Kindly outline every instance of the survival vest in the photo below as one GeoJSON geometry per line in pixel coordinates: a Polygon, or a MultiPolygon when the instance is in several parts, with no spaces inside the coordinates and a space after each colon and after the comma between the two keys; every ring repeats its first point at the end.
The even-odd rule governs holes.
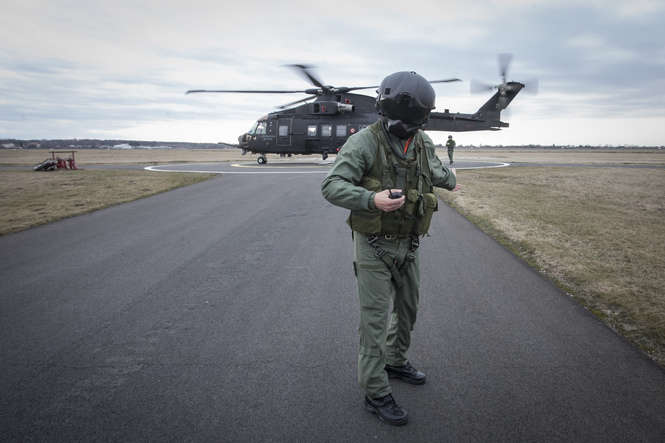
{"type": "Polygon", "coordinates": [[[376,138],[377,150],[376,158],[369,172],[363,178],[360,186],[371,191],[378,192],[387,189],[396,188],[398,174],[404,177],[406,202],[399,210],[391,212],[384,212],[377,209],[373,210],[352,211],[347,221],[352,230],[366,234],[388,234],[403,237],[414,235],[423,235],[428,232],[433,212],[438,211],[438,201],[436,196],[433,192],[430,167],[425,149],[422,131],[418,131],[414,137],[412,143],[416,155],[414,159],[409,160],[401,159],[393,153],[385,131],[380,120],[367,127],[376,138]]]}

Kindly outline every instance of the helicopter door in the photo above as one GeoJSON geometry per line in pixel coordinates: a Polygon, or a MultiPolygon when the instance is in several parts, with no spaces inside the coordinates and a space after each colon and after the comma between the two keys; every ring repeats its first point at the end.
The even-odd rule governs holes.
{"type": "Polygon", "coordinates": [[[291,146],[292,120],[294,119],[279,119],[278,123],[277,146],[291,146]]]}

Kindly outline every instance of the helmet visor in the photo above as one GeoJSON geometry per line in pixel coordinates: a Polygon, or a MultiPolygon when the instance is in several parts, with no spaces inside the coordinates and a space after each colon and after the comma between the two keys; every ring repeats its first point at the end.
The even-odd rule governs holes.
{"type": "Polygon", "coordinates": [[[429,117],[431,110],[431,108],[422,104],[418,100],[406,93],[402,93],[393,99],[387,99],[381,100],[380,105],[383,114],[394,120],[401,120],[407,123],[416,124],[424,123],[429,117]]]}

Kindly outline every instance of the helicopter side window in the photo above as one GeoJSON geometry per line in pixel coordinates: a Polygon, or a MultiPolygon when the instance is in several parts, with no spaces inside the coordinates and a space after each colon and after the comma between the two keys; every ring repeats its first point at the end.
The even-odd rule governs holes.
{"type": "Polygon", "coordinates": [[[310,137],[316,137],[317,135],[317,126],[315,125],[309,125],[307,128],[307,136],[310,137]]]}
{"type": "Polygon", "coordinates": [[[332,125],[321,125],[321,136],[324,137],[330,137],[332,134],[332,125]]]}
{"type": "Polygon", "coordinates": [[[258,124],[256,128],[256,134],[258,135],[262,135],[266,134],[266,122],[264,121],[260,121],[262,122],[258,122],[258,124]]]}
{"type": "Polygon", "coordinates": [[[288,136],[288,125],[279,125],[279,129],[278,129],[280,138],[281,137],[285,137],[288,136]]]}
{"type": "Polygon", "coordinates": [[[339,137],[345,137],[346,135],[347,129],[347,125],[337,125],[336,128],[336,136],[339,137]]]}

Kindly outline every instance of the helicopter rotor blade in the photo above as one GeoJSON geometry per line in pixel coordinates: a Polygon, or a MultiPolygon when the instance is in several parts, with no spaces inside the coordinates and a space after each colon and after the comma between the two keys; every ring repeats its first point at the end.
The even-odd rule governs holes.
{"type": "Polygon", "coordinates": [[[309,96],[299,100],[288,103],[283,105],[277,106],[278,109],[284,109],[293,105],[311,100],[315,98],[317,98],[313,96],[309,96]]]}
{"type": "Polygon", "coordinates": [[[437,80],[429,81],[429,83],[442,83],[457,82],[462,81],[461,79],[457,78],[451,78],[449,79],[437,80]]]}
{"type": "Polygon", "coordinates": [[[485,93],[489,91],[493,91],[496,87],[493,85],[488,84],[474,79],[472,79],[470,83],[470,89],[471,93],[485,93]]]}
{"type": "Polygon", "coordinates": [[[502,53],[498,55],[499,68],[503,83],[505,84],[509,67],[512,60],[513,55],[510,53],[502,53]]]}
{"type": "Polygon", "coordinates": [[[299,72],[314,85],[320,88],[326,88],[320,80],[312,71],[313,65],[295,64],[288,64],[284,65],[293,69],[299,72]]]}
{"type": "Polygon", "coordinates": [[[378,86],[364,86],[362,87],[344,87],[336,88],[337,93],[338,92],[347,92],[356,90],[369,89],[376,89],[380,87],[378,86]]]}
{"type": "Polygon", "coordinates": [[[304,93],[307,91],[301,90],[208,90],[198,89],[196,90],[190,90],[186,91],[186,94],[197,93],[304,93]]]}
{"type": "MultiPolygon", "coordinates": [[[[337,88],[338,92],[346,92],[355,90],[370,89],[377,89],[380,87],[378,86],[365,86],[361,87],[349,87],[337,88]]],[[[457,78],[452,78],[450,79],[437,80],[429,81],[429,83],[445,83],[462,81],[461,79],[457,78]]]]}
{"type": "Polygon", "coordinates": [[[523,82],[525,87],[523,88],[525,92],[533,95],[537,94],[539,89],[539,80],[535,78],[523,82]]]}

